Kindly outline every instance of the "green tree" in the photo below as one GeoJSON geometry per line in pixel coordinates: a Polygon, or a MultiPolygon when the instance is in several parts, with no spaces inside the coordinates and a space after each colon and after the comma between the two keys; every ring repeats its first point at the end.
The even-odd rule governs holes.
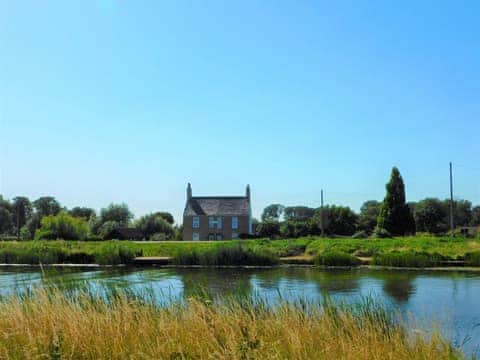
{"type": "MultiPolygon", "coordinates": [[[[472,220],[473,213],[472,212],[472,203],[467,200],[454,200],[454,222],[455,226],[469,226],[472,220]]],[[[449,209],[450,204],[450,200],[445,200],[444,205],[446,209],[449,209]]]]}
{"type": "Polygon", "coordinates": [[[415,222],[417,231],[423,232],[427,232],[435,234],[441,233],[447,231],[449,226],[448,223],[447,208],[443,202],[435,198],[428,198],[415,203],[414,214],[415,222]]]}
{"type": "Polygon", "coordinates": [[[61,206],[59,202],[53,197],[49,196],[44,196],[46,197],[41,197],[36,200],[33,202],[33,206],[40,218],[40,219],[46,216],[55,215],[56,215],[60,212],[61,208],[61,206]]]}
{"type": "Polygon", "coordinates": [[[164,234],[166,239],[171,239],[174,235],[174,229],[162,216],[157,213],[142,216],[136,221],[135,226],[138,229],[143,233],[146,238],[150,238],[153,234],[164,234]]]}
{"type": "Polygon", "coordinates": [[[10,234],[12,233],[14,229],[14,225],[12,213],[5,207],[0,207],[0,234],[10,234]]]}
{"type": "Polygon", "coordinates": [[[168,223],[171,225],[173,225],[175,221],[174,222],[174,218],[172,214],[168,212],[156,212],[155,215],[157,215],[164,219],[168,223]]]}
{"type": "Polygon", "coordinates": [[[114,230],[119,228],[123,226],[117,221],[107,221],[102,224],[99,227],[97,231],[98,235],[99,235],[103,238],[113,230],[114,230]]]}
{"type": "Polygon", "coordinates": [[[294,206],[290,207],[285,207],[283,212],[285,221],[305,221],[312,218],[314,216],[315,210],[315,209],[304,206],[294,206]]]}
{"type": "Polygon", "coordinates": [[[480,206],[475,206],[472,210],[472,214],[471,225],[474,226],[480,226],[480,206]]]}
{"type": "Polygon", "coordinates": [[[133,219],[133,215],[126,204],[122,203],[123,204],[111,204],[106,208],[101,209],[100,216],[100,221],[102,225],[108,221],[114,221],[118,223],[122,227],[128,226],[130,221],[133,219]]]}
{"type": "Polygon", "coordinates": [[[381,207],[380,213],[377,222],[377,231],[384,229],[394,236],[402,236],[408,234],[413,234],[415,231],[415,223],[409,207],[406,203],[405,188],[403,180],[398,169],[395,167],[392,169],[390,181],[386,185],[386,195],[381,207]]]}
{"type": "Polygon", "coordinates": [[[12,202],[12,212],[14,224],[15,229],[17,236],[20,236],[20,229],[25,225],[27,221],[30,217],[32,213],[32,206],[30,200],[26,197],[20,196],[14,198],[12,202]]]}
{"type": "Polygon", "coordinates": [[[369,200],[362,205],[358,219],[358,228],[370,234],[373,232],[377,223],[377,220],[380,213],[381,203],[375,200],[369,200]]]}
{"type": "Polygon", "coordinates": [[[34,238],[37,229],[39,229],[41,225],[41,219],[39,214],[37,213],[33,213],[26,223],[21,229],[21,234],[20,236],[22,240],[30,240],[34,238]]]}
{"type": "Polygon", "coordinates": [[[280,236],[280,224],[279,222],[271,221],[265,221],[260,223],[257,227],[257,231],[259,236],[262,237],[274,238],[278,236],[280,236]]]}
{"type": "Polygon", "coordinates": [[[80,217],[85,219],[88,220],[92,217],[94,217],[96,214],[95,210],[87,207],[74,207],[69,211],[70,215],[74,216],[75,217],[80,217]]]}
{"type": "MultiPolygon", "coordinates": [[[[338,206],[332,205],[328,205],[323,208],[323,222],[324,228],[326,233],[334,235],[353,235],[357,227],[358,215],[352,210],[348,207],[338,206]]],[[[317,224],[321,223],[320,222],[321,209],[319,207],[315,212],[315,216],[317,224]]]]}
{"type": "Polygon", "coordinates": [[[285,208],[283,205],[279,204],[271,204],[264,209],[262,214],[261,216],[262,222],[266,222],[279,221],[282,215],[285,208]]]}
{"type": "Polygon", "coordinates": [[[87,223],[84,219],[71,216],[67,212],[63,211],[56,215],[52,215],[42,218],[40,229],[36,230],[35,239],[53,239],[76,240],[83,240],[87,237],[88,229],[87,223]]]}

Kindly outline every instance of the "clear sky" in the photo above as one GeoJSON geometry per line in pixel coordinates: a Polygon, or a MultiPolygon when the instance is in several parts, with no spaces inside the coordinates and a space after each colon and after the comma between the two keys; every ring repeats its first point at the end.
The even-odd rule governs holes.
{"type": "Polygon", "coordinates": [[[137,216],[157,210],[171,211],[177,219],[184,208],[186,182],[191,182],[194,195],[243,195],[246,183],[251,183],[255,216],[269,203],[318,206],[322,187],[328,203],[347,205],[357,210],[365,199],[382,199],[392,165],[398,166],[405,180],[408,200],[417,200],[429,196],[448,197],[448,161],[454,161],[456,196],[480,204],[480,3],[476,1],[184,1],[0,1],[0,193],[7,197],[52,195],[69,208],[78,205],[99,208],[113,202],[126,202],[137,216]]]}

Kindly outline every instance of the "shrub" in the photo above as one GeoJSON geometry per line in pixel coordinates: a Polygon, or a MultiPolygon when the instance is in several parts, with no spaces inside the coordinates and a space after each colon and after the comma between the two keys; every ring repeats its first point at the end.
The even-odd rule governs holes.
{"type": "Polygon", "coordinates": [[[395,252],[384,253],[376,255],[373,259],[373,264],[376,265],[388,266],[397,267],[427,267],[438,266],[444,258],[440,254],[434,253],[432,254],[424,252],[405,251],[403,252],[393,251],[395,252]]]}
{"type": "Polygon", "coordinates": [[[470,252],[465,254],[465,262],[467,265],[474,266],[480,266],[480,252],[478,251],[476,252],[470,252]]]}
{"type": "Polygon", "coordinates": [[[61,212],[57,215],[44,217],[41,221],[41,227],[35,232],[35,239],[39,240],[44,239],[58,239],[79,240],[83,240],[87,237],[88,229],[87,222],[81,218],[76,218],[70,215],[66,212],[61,212]]]}
{"type": "Polygon", "coordinates": [[[372,235],[373,238],[392,238],[392,236],[390,232],[385,229],[381,228],[377,228],[372,235]]]}
{"type": "Polygon", "coordinates": [[[131,248],[125,245],[118,244],[115,240],[104,244],[100,247],[95,250],[94,254],[95,262],[102,265],[107,265],[128,264],[132,263],[135,257],[143,255],[141,250],[135,251],[131,248]]]}
{"type": "Polygon", "coordinates": [[[151,241],[163,241],[167,240],[166,234],[164,233],[155,233],[151,235],[149,239],[151,241]]]}
{"type": "Polygon", "coordinates": [[[174,257],[173,262],[180,265],[194,265],[215,266],[230,265],[234,266],[243,265],[263,265],[265,266],[278,264],[279,260],[277,256],[270,251],[264,249],[248,248],[242,247],[240,244],[235,246],[224,246],[202,252],[190,251],[192,252],[179,253],[174,257]]]}
{"type": "Polygon", "coordinates": [[[356,257],[346,253],[340,252],[326,252],[316,256],[313,260],[315,265],[332,266],[356,266],[360,265],[361,261],[356,257]]]}
{"type": "Polygon", "coordinates": [[[143,233],[148,238],[155,234],[159,233],[163,233],[165,236],[165,238],[172,238],[174,235],[174,230],[171,224],[164,219],[161,214],[151,214],[140,217],[136,222],[135,227],[143,233]]]}
{"type": "Polygon", "coordinates": [[[357,239],[365,239],[369,237],[367,233],[367,232],[362,230],[357,232],[353,235],[352,234],[352,238],[357,239]]]}

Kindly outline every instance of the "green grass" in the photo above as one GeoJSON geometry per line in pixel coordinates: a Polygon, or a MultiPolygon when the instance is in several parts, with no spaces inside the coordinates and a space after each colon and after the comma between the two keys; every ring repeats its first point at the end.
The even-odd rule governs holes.
{"type": "Polygon", "coordinates": [[[360,260],[356,257],[352,255],[346,253],[338,252],[325,252],[314,257],[314,264],[318,265],[327,266],[357,266],[361,264],[360,260]]]}
{"type": "Polygon", "coordinates": [[[409,251],[398,252],[397,250],[392,252],[376,255],[373,259],[373,264],[375,265],[397,267],[432,267],[439,266],[444,259],[441,255],[434,253],[421,252],[409,251]]]}
{"type": "Polygon", "coordinates": [[[238,244],[234,246],[223,246],[201,252],[197,251],[186,252],[177,254],[173,259],[173,263],[180,265],[196,265],[211,266],[234,265],[258,265],[262,266],[275,265],[279,263],[279,257],[269,250],[258,248],[248,248],[238,244]]]}
{"type": "MultiPolygon", "coordinates": [[[[100,242],[64,241],[57,240],[47,241],[28,241],[24,242],[10,241],[0,241],[0,263],[27,263],[31,264],[42,263],[96,263],[108,264],[129,263],[134,256],[152,256],[177,258],[186,254],[210,252],[220,248],[233,248],[241,244],[244,249],[251,249],[255,251],[265,250],[274,254],[279,257],[306,255],[316,256],[322,254],[346,254],[363,257],[378,257],[388,253],[397,252],[410,258],[412,253],[437,254],[445,259],[453,260],[466,258],[466,254],[480,252],[480,241],[476,239],[471,239],[427,236],[417,236],[388,239],[373,239],[329,238],[309,237],[296,239],[276,240],[261,239],[249,240],[224,241],[178,242],[170,241],[149,243],[149,242],[114,241],[100,242]]],[[[468,261],[471,266],[480,266],[480,259],[474,255],[469,255],[468,261]]],[[[419,260],[407,261],[411,263],[422,262],[420,257],[419,260]]]]}

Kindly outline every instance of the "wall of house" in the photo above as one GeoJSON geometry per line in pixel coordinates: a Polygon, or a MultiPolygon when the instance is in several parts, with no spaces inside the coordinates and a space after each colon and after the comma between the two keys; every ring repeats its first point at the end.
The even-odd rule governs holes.
{"type": "Polygon", "coordinates": [[[200,220],[200,227],[197,229],[193,229],[192,225],[193,221],[193,216],[184,216],[183,223],[183,240],[193,240],[193,233],[196,232],[200,234],[200,240],[208,240],[209,234],[222,234],[223,239],[232,239],[232,234],[237,233],[238,235],[243,234],[248,234],[250,230],[250,225],[251,220],[249,216],[237,216],[238,220],[238,229],[236,230],[232,229],[232,216],[221,216],[222,220],[222,229],[209,229],[209,216],[199,216],[200,220]]]}

